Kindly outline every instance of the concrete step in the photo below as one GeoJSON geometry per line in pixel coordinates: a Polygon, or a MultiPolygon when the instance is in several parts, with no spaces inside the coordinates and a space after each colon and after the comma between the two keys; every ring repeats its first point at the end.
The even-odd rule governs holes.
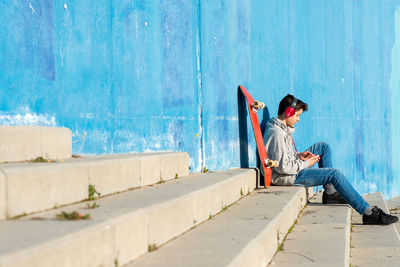
{"type": "Polygon", "coordinates": [[[0,219],[9,219],[13,217],[40,211],[88,199],[88,185],[94,185],[96,190],[102,195],[106,195],[138,187],[149,185],[187,175],[189,174],[189,157],[187,153],[179,152],[166,152],[164,153],[146,153],[119,155],[111,155],[69,159],[62,162],[42,163],[18,163],[0,164],[0,219]]]}
{"type": "Polygon", "coordinates": [[[306,191],[304,187],[273,187],[266,189],[259,189],[234,204],[210,220],[200,225],[176,239],[127,265],[128,267],[171,266],[211,267],[232,266],[266,266],[274,254],[289,229],[306,203],[306,191]]]}
{"type": "MultiPolygon", "coordinates": [[[[350,262],[352,266],[399,266],[400,260],[400,239],[394,225],[381,226],[379,225],[362,225],[362,216],[357,213],[353,209],[352,220],[352,225],[353,223],[351,238],[351,255],[350,262]]],[[[388,209],[381,193],[375,193],[363,196],[365,200],[372,205],[376,205],[387,213],[390,213],[388,209]]]]}
{"type": "Polygon", "coordinates": [[[309,200],[311,203],[306,207],[297,220],[297,224],[295,224],[283,243],[281,250],[274,257],[269,266],[342,266],[349,267],[350,243],[350,232],[351,210],[350,206],[346,205],[322,205],[321,194],[318,194],[316,199],[309,200]]]}
{"type": "Polygon", "coordinates": [[[72,149],[72,134],[70,130],[66,128],[33,126],[0,126],[0,140],[2,140],[0,144],[0,162],[8,162],[29,160],[41,157],[48,159],[65,159],[71,157],[72,149]]]}
{"type": "MultiPolygon", "coordinates": [[[[390,213],[396,216],[400,217],[400,196],[398,196],[386,201],[386,202],[389,209],[390,213]]],[[[400,221],[395,224],[395,225],[397,232],[400,233],[400,221]]]]}
{"type": "Polygon", "coordinates": [[[222,172],[199,174],[193,174],[181,179],[175,179],[168,182],[105,197],[95,200],[99,207],[95,209],[87,209],[86,203],[80,203],[14,220],[0,222],[0,267],[38,266],[42,267],[51,266],[118,266],[129,262],[152,249],[180,235],[194,226],[199,224],[224,209],[244,195],[254,190],[256,182],[256,171],[251,169],[237,169],[222,172]],[[91,220],[65,221],[58,221],[53,218],[62,211],[70,212],[75,210],[84,214],[90,214],[91,220]]]}

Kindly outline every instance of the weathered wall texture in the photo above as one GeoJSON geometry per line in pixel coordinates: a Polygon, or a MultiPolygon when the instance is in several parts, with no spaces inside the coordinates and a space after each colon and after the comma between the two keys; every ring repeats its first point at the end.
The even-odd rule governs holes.
{"type": "MultiPolygon", "coordinates": [[[[316,141],[328,141],[333,148],[335,165],[343,170],[362,193],[380,191],[387,197],[400,194],[400,26],[400,0],[394,0],[269,0],[207,0],[133,1],[22,0],[18,1],[0,1],[0,124],[13,125],[23,124],[65,126],[73,130],[73,153],[92,154],[136,152],[165,150],[186,151],[190,153],[192,171],[198,171],[204,167],[214,170],[240,166],[237,85],[242,84],[258,99],[265,102],[269,108],[259,115],[261,119],[276,115],[278,101],[288,93],[292,93],[309,104],[310,110],[304,114],[295,134],[296,145],[302,150],[316,141]]],[[[253,137],[248,123],[249,163],[254,166],[256,161],[253,137]]]]}

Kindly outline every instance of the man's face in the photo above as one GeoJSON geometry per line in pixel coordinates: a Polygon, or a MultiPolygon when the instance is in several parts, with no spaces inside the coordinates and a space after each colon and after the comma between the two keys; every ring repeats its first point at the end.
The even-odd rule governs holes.
{"type": "Polygon", "coordinates": [[[287,123],[288,126],[290,127],[294,127],[295,124],[299,121],[300,121],[300,115],[302,114],[303,110],[304,109],[299,109],[301,110],[296,111],[294,115],[286,119],[287,123]]]}

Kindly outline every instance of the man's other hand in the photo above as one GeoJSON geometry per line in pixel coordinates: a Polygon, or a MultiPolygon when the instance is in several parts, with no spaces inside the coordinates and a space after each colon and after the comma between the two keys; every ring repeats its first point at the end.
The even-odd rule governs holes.
{"type": "Polygon", "coordinates": [[[312,167],[314,164],[320,160],[320,156],[318,155],[314,155],[312,156],[307,158],[308,167],[312,167]]]}

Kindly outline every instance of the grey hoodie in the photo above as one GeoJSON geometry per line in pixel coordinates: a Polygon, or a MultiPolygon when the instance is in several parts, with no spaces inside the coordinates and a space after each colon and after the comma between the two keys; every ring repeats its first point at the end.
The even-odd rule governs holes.
{"type": "Polygon", "coordinates": [[[293,185],[296,178],[296,175],[299,171],[308,167],[307,161],[300,160],[297,154],[294,150],[292,140],[288,128],[283,121],[278,118],[273,118],[268,121],[266,130],[263,137],[268,158],[279,161],[279,167],[272,168],[272,184],[277,185],[293,185]]]}

